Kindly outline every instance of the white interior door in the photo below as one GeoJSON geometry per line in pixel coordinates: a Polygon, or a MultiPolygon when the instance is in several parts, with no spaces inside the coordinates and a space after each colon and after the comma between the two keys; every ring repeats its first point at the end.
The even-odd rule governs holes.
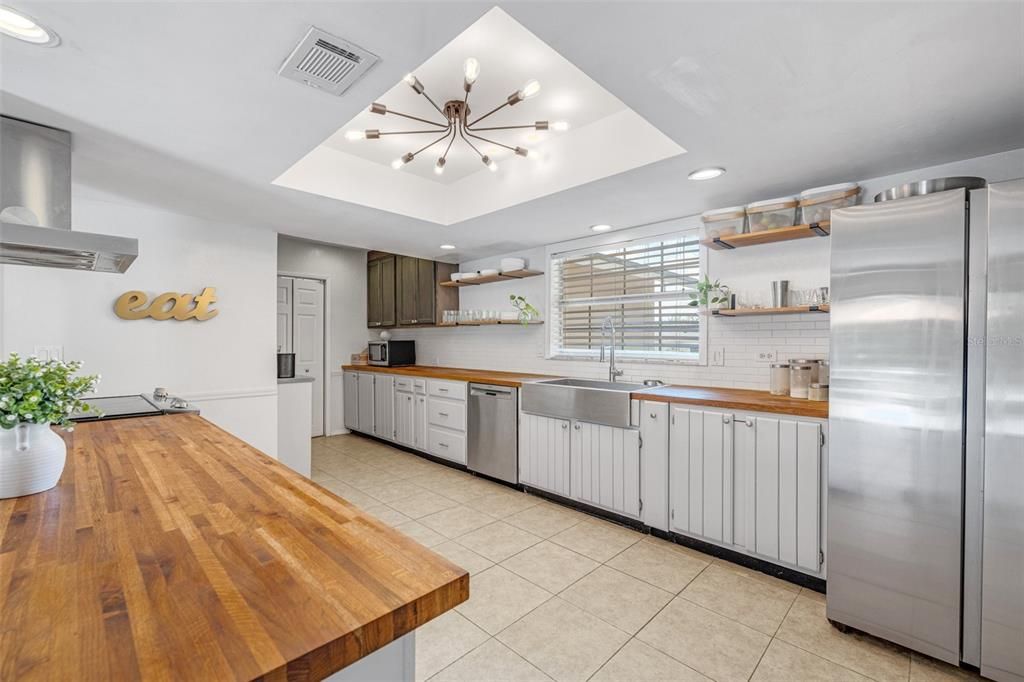
{"type": "Polygon", "coordinates": [[[294,278],[293,351],[295,355],[296,376],[313,377],[312,437],[324,436],[324,381],[325,377],[324,356],[324,283],[318,280],[294,278]]]}
{"type": "Polygon", "coordinates": [[[293,316],[293,278],[287,277],[278,277],[276,298],[277,306],[277,344],[279,353],[291,353],[293,336],[292,332],[293,316]]]}

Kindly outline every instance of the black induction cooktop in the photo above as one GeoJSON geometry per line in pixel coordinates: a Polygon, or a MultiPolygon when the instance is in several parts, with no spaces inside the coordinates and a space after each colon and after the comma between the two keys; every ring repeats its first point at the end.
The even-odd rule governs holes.
{"type": "Polygon", "coordinates": [[[89,398],[84,401],[88,404],[90,409],[84,412],[75,412],[70,419],[75,422],[95,421],[158,415],[164,414],[163,410],[141,394],[131,395],[89,398]]]}

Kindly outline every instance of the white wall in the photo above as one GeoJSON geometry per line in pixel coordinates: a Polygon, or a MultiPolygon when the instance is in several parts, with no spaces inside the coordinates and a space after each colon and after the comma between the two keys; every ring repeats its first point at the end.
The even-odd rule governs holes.
{"type": "Polygon", "coordinates": [[[139,257],[124,275],[17,266],[0,266],[0,352],[30,354],[41,345],[62,345],[65,360],[83,360],[85,372],[101,374],[100,396],[148,392],[158,385],[197,403],[205,417],[268,454],[276,454],[277,443],[274,285],[276,273],[276,234],[269,230],[222,224],[134,204],[75,186],[73,200],[73,225],[77,229],[139,238],[139,257]],[[198,293],[205,287],[216,287],[218,316],[207,321],[122,320],[114,315],[113,304],[120,294],[137,288],[152,296],[168,291],[198,293]]]}
{"type": "MultiPolygon", "coordinates": [[[[799,357],[827,358],[829,347],[828,315],[813,314],[736,318],[711,318],[708,325],[707,349],[725,348],[725,366],[689,365],[674,363],[619,363],[626,373],[625,380],[657,378],[671,383],[768,389],[768,364],[756,359],[760,350],[776,350],[780,359],[799,357]]],[[[590,360],[545,360],[548,327],[542,324],[524,329],[517,326],[468,327],[396,331],[395,338],[416,338],[419,363],[476,368],[486,368],[599,378],[607,376],[607,365],[590,360]]],[[[829,285],[829,238],[822,238],[780,243],[732,251],[708,251],[708,274],[739,292],[757,289],[767,292],[772,279],[789,279],[791,289],[806,289],[829,285]]],[[[992,182],[1024,176],[1024,149],[861,181],[863,201],[871,202],[878,191],[908,181],[958,175],[978,175],[992,182]]],[[[510,310],[508,294],[523,295],[547,317],[547,277],[538,277],[526,280],[461,288],[461,308],[510,310]]],[[[510,255],[525,256],[533,269],[548,270],[544,248],[510,255]]],[[[473,270],[497,266],[499,257],[461,263],[460,270],[473,270]]],[[[793,188],[794,194],[805,188],[793,188]]]]}
{"type": "Polygon", "coordinates": [[[348,433],[343,424],[343,380],[341,366],[349,363],[351,354],[361,352],[366,346],[366,250],[328,245],[282,236],[278,240],[278,270],[281,274],[300,275],[327,280],[327,344],[327,416],[326,431],[328,435],[348,433]]]}

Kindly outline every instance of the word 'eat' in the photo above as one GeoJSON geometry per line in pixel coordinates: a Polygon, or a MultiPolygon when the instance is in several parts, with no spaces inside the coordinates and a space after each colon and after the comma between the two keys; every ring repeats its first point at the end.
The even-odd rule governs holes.
{"type": "Polygon", "coordinates": [[[146,294],[140,291],[130,291],[123,294],[117,299],[114,308],[118,317],[128,320],[134,320],[149,317],[158,320],[167,320],[172,318],[181,321],[192,319],[203,321],[214,318],[220,310],[211,310],[209,306],[217,301],[214,288],[206,287],[197,297],[187,293],[166,292],[158,296],[150,303],[146,294]]]}

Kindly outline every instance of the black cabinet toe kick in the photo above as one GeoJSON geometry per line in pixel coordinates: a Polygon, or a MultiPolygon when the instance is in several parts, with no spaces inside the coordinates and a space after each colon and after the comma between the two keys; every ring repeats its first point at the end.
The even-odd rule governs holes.
{"type": "Polygon", "coordinates": [[[681,534],[665,531],[647,526],[642,521],[578,502],[525,484],[516,485],[471,471],[466,466],[369,434],[351,431],[355,435],[373,440],[450,468],[466,472],[483,479],[551,501],[558,504],[632,529],[736,564],[820,593],[825,595],[827,581],[765,560],[681,534]]]}

